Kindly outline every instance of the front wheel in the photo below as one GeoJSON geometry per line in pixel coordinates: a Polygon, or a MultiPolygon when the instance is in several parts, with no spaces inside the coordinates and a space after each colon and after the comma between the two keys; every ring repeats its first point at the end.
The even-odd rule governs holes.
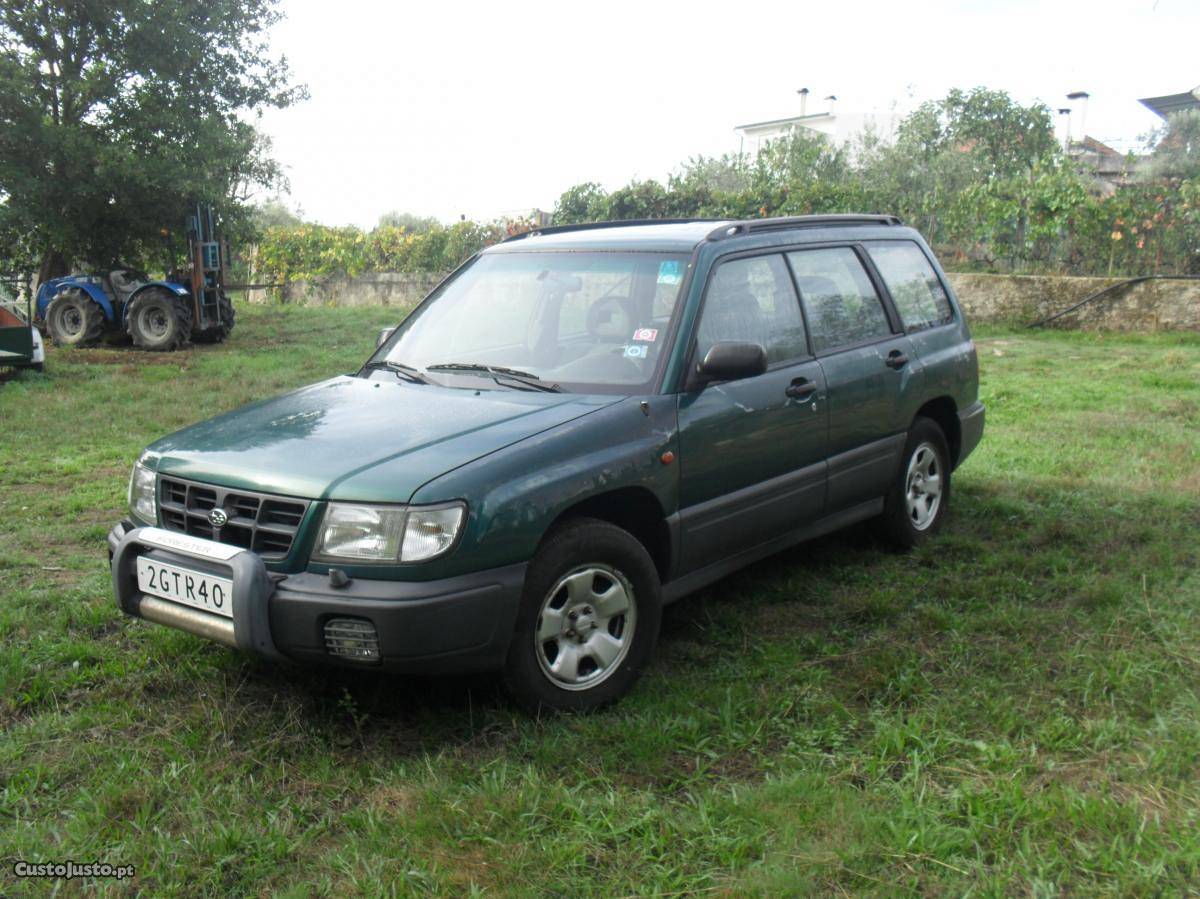
{"type": "Polygon", "coordinates": [[[505,686],[518,705],[535,714],[542,710],[587,711],[607,705],[624,695],[636,682],[656,643],[661,616],[661,591],[656,568],[644,546],[625,530],[597,519],[578,519],[563,526],[546,539],[528,568],[523,596],[505,670],[505,686]]]}
{"type": "Polygon", "coordinates": [[[171,351],[189,341],[193,324],[191,307],[183,299],[164,289],[150,289],[139,293],[131,300],[126,311],[126,328],[135,346],[141,349],[155,351],[171,351]]]}
{"type": "Polygon", "coordinates": [[[931,419],[918,417],[910,429],[900,467],[885,502],[885,510],[879,520],[882,536],[902,549],[915,547],[933,535],[941,528],[950,500],[950,472],[949,454],[945,437],[939,425],[931,419]]]}

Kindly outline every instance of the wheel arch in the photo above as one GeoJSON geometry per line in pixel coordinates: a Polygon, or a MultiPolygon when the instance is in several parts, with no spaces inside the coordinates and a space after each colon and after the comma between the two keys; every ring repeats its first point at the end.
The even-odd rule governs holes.
{"type": "Polygon", "coordinates": [[[559,512],[544,532],[542,540],[564,523],[577,518],[594,518],[608,522],[628,532],[644,546],[653,561],[661,581],[665,582],[671,569],[672,559],[672,542],[666,515],[657,497],[647,487],[629,486],[589,496],[576,502],[559,512]]]}
{"type": "Polygon", "coordinates": [[[956,404],[950,396],[941,396],[926,402],[917,411],[913,419],[921,417],[929,418],[939,425],[945,437],[951,457],[951,468],[956,467],[960,459],[962,442],[961,425],[956,404]]]}
{"type": "Polygon", "coordinates": [[[108,323],[114,323],[116,319],[114,308],[109,298],[99,286],[80,281],[69,279],[63,279],[56,284],[51,294],[47,297],[43,310],[39,312],[39,316],[44,319],[50,304],[59,296],[69,290],[80,290],[100,307],[108,323]]]}

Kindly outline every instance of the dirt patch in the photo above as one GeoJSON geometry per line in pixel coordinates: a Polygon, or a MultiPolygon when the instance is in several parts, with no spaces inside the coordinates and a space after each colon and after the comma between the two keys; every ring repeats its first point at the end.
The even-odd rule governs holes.
{"type": "Polygon", "coordinates": [[[190,356],[190,351],[185,350],[174,353],[154,353],[122,347],[95,347],[72,349],[58,357],[61,362],[100,365],[123,365],[134,371],[145,366],[176,364],[182,359],[190,356]]]}

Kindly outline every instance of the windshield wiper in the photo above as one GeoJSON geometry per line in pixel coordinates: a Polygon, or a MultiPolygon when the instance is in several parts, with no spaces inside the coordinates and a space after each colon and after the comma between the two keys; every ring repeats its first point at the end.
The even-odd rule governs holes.
{"type": "Polygon", "coordinates": [[[393,372],[411,383],[426,384],[431,383],[415,367],[388,360],[377,360],[368,362],[362,367],[362,371],[385,369],[393,372]]]}
{"type": "Polygon", "coordinates": [[[530,389],[538,390],[546,392],[562,392],[562,388],[558,385],[544,382],[535,374],[500,366],[468,363],[442,363],[425,367],[427,371],[443,371],[484,373],[499,384],[501,378],[519,383],[530,389]]]}

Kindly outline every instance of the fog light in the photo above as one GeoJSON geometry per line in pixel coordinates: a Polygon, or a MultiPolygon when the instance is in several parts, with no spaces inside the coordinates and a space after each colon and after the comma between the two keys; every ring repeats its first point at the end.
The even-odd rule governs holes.
{"type": "Polygon", "coordinates": [[[349,618],[334,618],[327,621],[324,627],[324,635],[327,652],[331,655],[353,660],[367,662],[378,662],[381,658],[377,633],[373,623],[365,619],[349,618]]]}

